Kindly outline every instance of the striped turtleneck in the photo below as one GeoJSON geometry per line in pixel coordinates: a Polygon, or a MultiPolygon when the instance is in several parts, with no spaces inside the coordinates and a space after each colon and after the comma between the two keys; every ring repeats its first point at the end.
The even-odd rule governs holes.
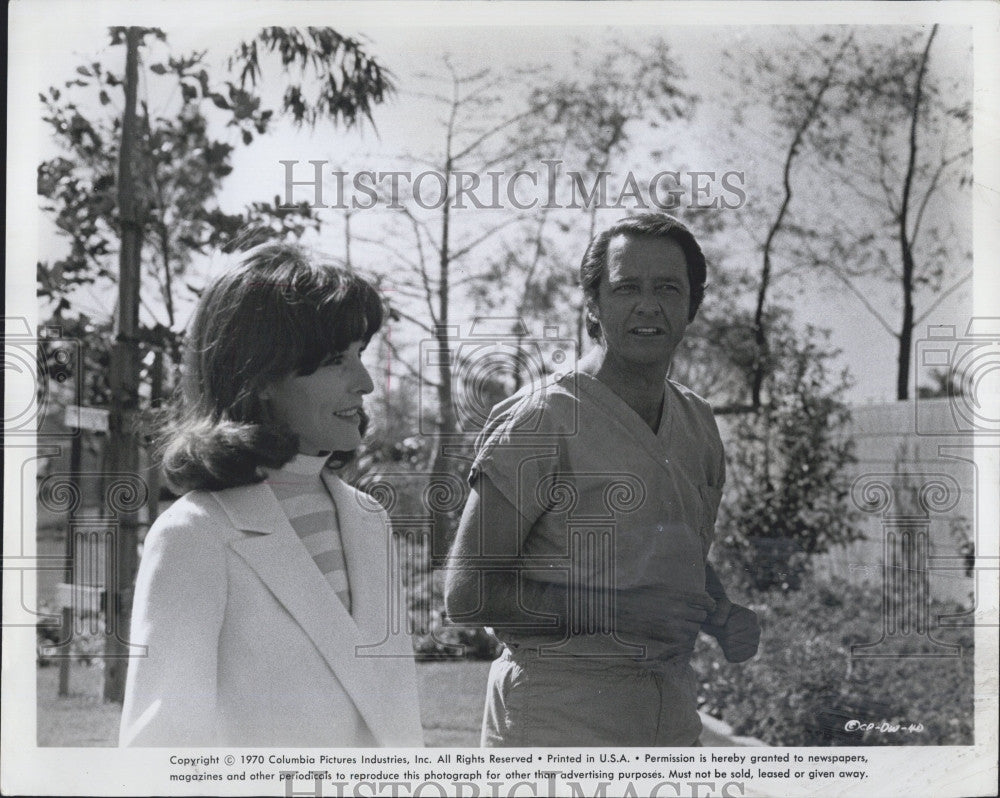
{"type": "Polygon", "coordinates": [[[269,470],[267,481],[292,526],[316,564],[350,613],[351,609],[350,587],[335,504],[320,475],[328,457],[299,454],[279,469],[269,470]]]}

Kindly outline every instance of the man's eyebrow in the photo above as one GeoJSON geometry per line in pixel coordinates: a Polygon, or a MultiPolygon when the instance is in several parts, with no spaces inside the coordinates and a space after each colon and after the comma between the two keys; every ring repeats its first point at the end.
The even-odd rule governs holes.
{"type": "MultiPolygon", "coordinates": [[[[626,283],[637,283],[641,281],[641,278],[637,276],[619,276],[613,277],[609,276],[608,280],[609,284],[616,285],[626,283]]],[[[654,281],[656,284],[679,283],[683,283],[683,278],[675,276],[663,276],[655,279],[654,281]]]]}

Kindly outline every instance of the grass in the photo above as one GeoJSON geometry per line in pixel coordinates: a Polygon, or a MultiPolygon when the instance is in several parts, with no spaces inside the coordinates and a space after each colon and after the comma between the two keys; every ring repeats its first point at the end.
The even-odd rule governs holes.
{"type": "MultiPolygon", "coordinates": [[[[113,747],[117,745],[120,708],[117,704],[107,704],[102,701],[103,670],[99,662],[89,665],[73,662],[70,676],[70,696],[57,696],[58,666],[39,668],[37,674],[37,734],[39,747],[113,747]]],[[[417,663],[422,720],[426,747],[479,747],[480,727],[485,697],[485,690],[490,661],[433,661],[417,663]]],[[[706,746],[731,746],[733,742],[706,727],[702,733],[702,744],[706,746]]]]}
{"type": "Polygon", "coordinates": [[[420,693],[422,722],[425,734],[425,745],[432,747],[479,747],[480,729],[485,701],[485,689],[491,661],[438,661],[417,663],[420,693]]]}
{"type": "MultiPolygon", "coordinates": [[[[117,704],[105,704],[102,699],[103,670],[98,662],[89,666],[74,661],[70,676],[70,696],[58,697],[58,666],[39,668],[37,678],[37,738],[39,747],[112,747],[117,745],[120,708],[117,704]]],[[[422,717],[426,745],[432,747],[478,747],[486,681],[490,663],[481,661],[444,661],[417,663],[422,717]]]]}
{"type": "Polygon", "coordinates": [[[70,670],[69,686],[70,694],[65,697],[58,697],[58,665],[37,668],[37,743],[39,747],[104,747],[117,745],[120,708],[117,704],[105,704],[102,698],[103,670],[99,664],[87,665],[74,662],[70,670]]]}

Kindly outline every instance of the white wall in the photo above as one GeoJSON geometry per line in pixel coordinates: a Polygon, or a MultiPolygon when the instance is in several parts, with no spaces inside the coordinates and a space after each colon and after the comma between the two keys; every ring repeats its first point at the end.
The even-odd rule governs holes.
{"type": "Polygon", "coordinates": [[[951,526],[964,524],[974,540],[976,532],[977,472],[973,460],[972,437],[965,419],[973,418],[959,400],[942,398],[853,407],[850,432],[855,442],[857,463],[851,467],[851,476],[862,481],[856,485],[884,482],[892,490],[893,504],[878,513],[859,513],[867,539],[844,550],[832,552],[822,559],[822,566],[859,582],[866,578],[882,581],[884,530],[898,524],[918,525],[924,517],[929,525],[929,566],[931,591],[934,596],[967,602],[974,589],[974,579],[966,576],[958,553],[959,541],[952,535],[951,526]],[[917,495],[921,487],[933,488],[933,483],[943,484],[943,489],[928,497],[929,509],[921,508],[917,495]]]}

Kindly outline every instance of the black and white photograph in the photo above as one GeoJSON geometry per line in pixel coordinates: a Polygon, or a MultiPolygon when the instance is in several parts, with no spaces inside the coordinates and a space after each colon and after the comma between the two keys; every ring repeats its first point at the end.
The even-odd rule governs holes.
{"type": "Polygon", "coordinates": [[[9,5],[4,432],[3,642],[0,789],[5,795],[541,796],[997,796],[1000,476],[1000,9],[988,2],[893,3],[456,0],[76,3],[20,0],[9,5]]]}

